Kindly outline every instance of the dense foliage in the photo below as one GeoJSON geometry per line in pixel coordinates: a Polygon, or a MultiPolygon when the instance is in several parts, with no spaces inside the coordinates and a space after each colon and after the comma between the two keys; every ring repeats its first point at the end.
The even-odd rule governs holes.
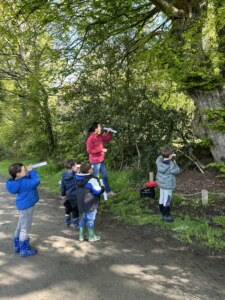
{"type": "Polygon", "coordinates": [[[152,165],[161,146],[175,142],[188,148],[194,140],[191,125],[194,109],[191,97],[198,108],[202,131],[201,138],[207,137],[215,159],[219,161],[223,155],[223,118],[212,126],[212,119],[223,113],[224,57],[224,3],[218,0],[204,1],[164,1],[160,0],[112,1],[105,0],[87,1],[24,0],[14,1],[7,0],[0,4],[1,17],[0,36],[0,76],[1,80],[0,91],[0,113],[1,122],[0,147],[2,155],[32,157],[39,159],[50,157],[60,161],[70,156],[77,157],[80,161],[86,159],[85,146],[86,130],[93,119],[114,128],[119,131],[109,146],[108,162],[114,167],[134,166],[146,170],[152,165]]]}

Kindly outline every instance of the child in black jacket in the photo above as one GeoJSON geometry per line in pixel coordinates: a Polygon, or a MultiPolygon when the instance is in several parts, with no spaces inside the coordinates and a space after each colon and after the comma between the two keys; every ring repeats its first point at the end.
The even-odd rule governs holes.
{"type": "Polygon", "coordinates": [[[104,191],[104,187],[101,187],[98,179],[92,175],[93,171],[92,167],[90,163],[82,163],[80,167],[80,173],[76,177],[77,195],[78,207],[80,212],[83,213],[82,217],[80,221],[80,232],[79,241],[83,241],[85,237],[85,229],[86,223],[88,228],[88,236],[89,242],[94,242],[100,240],[100,236],[96,236],[94,232],[94,222],[96,217],[97,211],[99,204],[100,196],[104,191]]]}

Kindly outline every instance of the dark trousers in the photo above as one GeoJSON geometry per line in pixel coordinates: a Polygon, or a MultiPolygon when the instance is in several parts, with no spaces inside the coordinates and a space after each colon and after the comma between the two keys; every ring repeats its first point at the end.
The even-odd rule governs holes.
{"type": "Polygon", "coordinates": [[[72,217],[75,218],[79,218],[79,212],[77,204],[76,197],[67,197],[64,203],[63,204],[65,208],[65,214],[70,215],[72,212],[72,217]]]}

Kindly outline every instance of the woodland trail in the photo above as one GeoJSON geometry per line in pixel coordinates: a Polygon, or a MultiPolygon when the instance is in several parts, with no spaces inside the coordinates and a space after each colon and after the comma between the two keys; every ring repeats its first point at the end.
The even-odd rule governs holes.
{"type": "Polygon", "coordinates": [[[63,222],[64,209],[60,201],[53,196],[42,192],[40,193],[41,199],[36,205],[31,233],[31,244],[39,250],[38,256],[23,258],[13,252],[12,239],[18,218],[18,213],[15,208],[14,197],[6,192],[4,183],[5,179],[0,177],[0,269],[0,299],[27,300],[70,300],[74,299],[85,300],[124,300],[148,299],[166,300],[191,299],[218,300],[225,299],[225,255],[210,256],[206,254],[201,255],[190,251],[190,247],[184,246],[178,242],[168,237],[167,233],[150,227],[146,228],[138,226],[125,225],[108,213],[97,214],[96,231],[102,235],[103,240],[95,243],[78,242],[78,232],[65,228],[63,222]]]}

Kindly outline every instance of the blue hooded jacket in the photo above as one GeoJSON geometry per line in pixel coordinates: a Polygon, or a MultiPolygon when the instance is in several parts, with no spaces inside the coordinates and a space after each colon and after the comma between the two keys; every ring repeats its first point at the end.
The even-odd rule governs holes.
{"type": "Polygon", "coordinates": [[[159,187],[165,189],[174,189],[176,186],[176,179],[175,175],[177,175],[180,171],[180,170],[176,163],[175,164],[172,160],[168,160],[165,162],[164,163],[163,158],[161,155],[157,158],[156,162],[157,168],[156,182],[157,181],[159,187]]]}
{"type": "Polygon", "coordinates": [[[77,194],[78,208],[80,212],[89,212],[94,210],[98,208],[100,199],[100,195],[104,192],[104,188],[101,187],[98,178],[97,178],[90,174],[83,174],[79,173],[76,177],[77,181],[76,186],[77,184],[77,194]]]}
{"type": "Polygon", "coordinates": [[[6,182],[6,187],[8,191],[12,194],[17,194],[15,201],[17,209],[20,210],[24,210],[29,208],[35,205],[35,204],[39,199],[39,195],[37,189],[37,187],[40,183],[40,178],[38,174],[35,170],[32,170],[28,172],[27,176],[17,179],[8,179],[6,182]]]}

